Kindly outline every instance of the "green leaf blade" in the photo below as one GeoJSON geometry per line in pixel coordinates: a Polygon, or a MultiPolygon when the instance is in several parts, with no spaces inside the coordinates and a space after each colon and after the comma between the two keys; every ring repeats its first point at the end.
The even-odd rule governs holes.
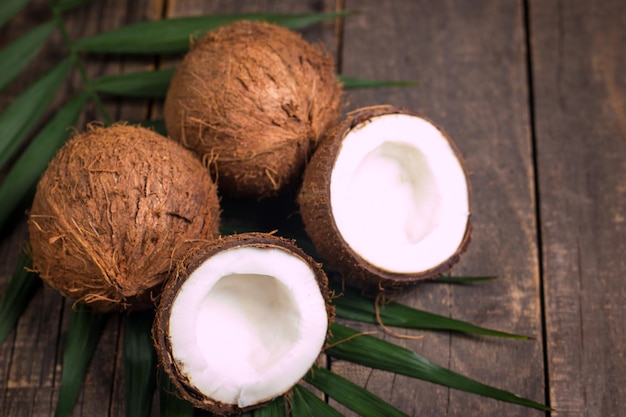
{"type": "Polygon", "coordinates": [[[468,284],[476,282],[489,281],[496,279],[496,276],[441,276],[435,279],[431,280],[424,281],[427,283],[433,283],[456,284],[468,284]]]}
{"type": "Polygon", "coordinates": [[[324,401],[309,390],[299,385],[296,385],[293,390],[293,394],[291,398],[291,409],[292,417],[342,417],[342,414],[337,411],[324,401]]]}
{"type": "Polygon", "coordinates": [[[159,372],[159,404],[160,410],[159,417],[194,417],[194,407],[188,402],[176,395],[176,388],[167,375],[162,369],[159,372]]]}
{"type": "Polygon", "coordinates": [[[2,169],[22,144],[27,135],[34,127],[61,86],[72,65],[72,59],[66,58],[49,71],[12,102],[10,106],[0,115],[0,169],[2,169]]]}
{"type": "MultiPolygon", "coordinates": [[[[170,82],[174,72],[173,68],[168,69],[147,71],[142,71],[125,74],[103,77],[92,81],[92,87],[98,92],[122,97],[139,98],[161,99],[165,97],[170,82]]],[[[377,88],[392,87],[400,87],[413,86],[418,84],[411,82],[389,81],[384,81],[361,79],[338,76],[339,81],[343,83],[345,89],[377,88]]]]}
{"type": "Polygon", "coordinates": [[[268,403],[267,405],[252,412],[253,417],[286,417],[284,398],[285,397],[281,396],[268,403]]]}
{"type": "Polygon", "coordinates": [[[156,357],[151,336],[151,329],[154,318],[154,311],[135,312],[126,317],[124,329],[124,363],[125,393],[126,417],[150,417],[152,400],[156,383],[156,357]]]}
{"type": "Polygon", "coordinates": [[[57,4],[54,7],[58,9],[59,11],[64,12],[71,9],[84,5],[91,3],[94,0],[59,0],[57,4]]]}
{"type": "MultiPolygon", "coordinates": [[[[378,306],[378,313],[383,325],[412,329],[443,330],[468,333],[480,335],[520,339],[525,340],[527,336],[519,335],[485,328],[463,321],[405,306],[394,302],[378,306]]],[[[351,291],[344,291],[343,296],[338,297],[333,300],[337,316],[341,318],[368,323],[378,324],[375,301],[362,297],[351,291]]]]}
{"type": "Polygon", "coordinates": [[[344,89],[354,89],[377,88],[402,87],[413,87],[419,84],[416,82],[404,81],[382,80],[363,79],[354,77],[350,77],[339,75],[339,81],[343,83],[344,89]]]}
{"type": "Polygon", "coordinates": [[[4,89],[12,80],[14,80],[27,65],[37,54],[45,42],[50,36],[55,27],[54,22],[50,21],[35,28],[4,48],[0,52],[0,90],[4,89]]]}
{"type": "Polygon", "coordinates": [[[75,404],[88,368],[107,321],[108,315],[93,312],[83,305],[79,303],[72,312],[64,351],[61,381],[57,406],[55,410],[55,417],[69,417],[75,404]]]}
{"type": "Polygon", "coordinates": [[[326,352],[334,357],[373,368],[384,370],[411,377],[494,399],[523,406],[547,411],[550,407],[501,389],[484,384],[445,368],[420,356],[409,350],[370,336],[361,334],[345,326],[335,323],[330,327],[333,336],[329,342],[330,347],[326,352]]]}
{"type": "Polygon", "coordinates": [[[11,0],[2,2],[0,9],[0,29],[14,16],[18,13],[28,4],[30,0],[11,0]]]}
{"type": "Polygon", "coordinates": [[[277,24],[294,29],[305,27],[327,20],[348,15],[347,12],[333,12],[329,13],[279,14],[243,14],[199,16],[177,18],[155,21],[150,21],[133,24],[114,30],[77,40],[75,44],[76,49],[83,52],[101,53],[136,54],[166,54],[181,53],[189,50],[190,36],[198,37],[208,31],[229,23],[240,20],[262,20],[277,24]]]}
{"type": "Polygon", "coordinates": [[[122,97],[160,99],[165,97],[165,96],[175,69],[163,69],[165,70],[143,71],[98,78],[92,81],[92,87],[98,92],[122,97]]]}
{"type": "Polygon", "coordinates": [[[0,306],[0,344],[3,343],[8,335],[13,329],[30,301],[41,285],[41,281],[36,273],[32,272],[32,263],[30,258],[24,250],[22,252],[15,267],[0,306]]]}
{"type": "Polygon", "coordinates": [[[3,203],[0,207],[0,230],[4,227],[11,214],[15,212],[20,205],[27,203],[29,194],[33,193],[37,182],[50,160],[71,134],[70,127],[76,124],[87,99],[87,93],[81,93],[59,110],[53,118],[37,135],[16,161],[0,185],[0,199],[3,203]]]}
{"type": "Polygon", "coordinates": [[[363,417],[376,417],[380,416],[395,417],[408,417],[407,415],[389,404],[374,394],[346,379],[323,368],[315,367],[305,377],[306,381],[327,394],[334,399],[345,406],[363,417]]]}

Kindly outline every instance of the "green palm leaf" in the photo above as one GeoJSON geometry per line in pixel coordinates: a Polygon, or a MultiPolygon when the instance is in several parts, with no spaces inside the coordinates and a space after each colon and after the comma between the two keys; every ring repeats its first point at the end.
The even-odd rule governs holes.
{"type": "Polygon", "coordinates": [[[97,92],[126,97],[143,98],[152,98],[157,99],[164,98],[175,69],[163,69],[165,70],[143,71],[104,77],[99,78],[92,81],[92,86],[97,92]]]}
{"type": "Polygon", "coordinates": [[[143,120],[145,121],[140,121],[136,123],[147,128],[152,129],[158,133],[164,136],[167,136],[167,130],[166,132],[165,122],[162,120],[143,120]]]}
{"type": "Polygon", "coordinates": [[[156,356],[151,337],[151,329],[154,318],[154,311],[133,312],[125,318],[124,335],[124,364],[126,417],[149,417],[156,381],[156,356]]]}
{"type": "Polygon", "coordinates": [[[419,85],[415,82],[403,81],[381,80],[364,79],[353,77],[339,76],[339,80],[342,82],[345,89],[355,89],[372,88],[395,87],[409,87],[419,85]]]}
{"type": "Polygon", "coordinates": [[[176,389],[167,375],[163,370],[160,370],[159,375],[159,397],[160,417],[193,417],[194,413],[194,407],[188,402],[180,398],[176,394],[176,389]]]}
{"type": "Polygon", "coordinates": [[[50,21],[35,28],[4,48],[0,52],[0,90],[4,89],[27,65],[38,52],[55,28],[54,22],[50,21]]]}
{"type": "MultiPolygon", "coordinates": [[[[123,97],[161,99],[165,97],[170,82],[174,72],[173,68],[160,70],[142,71],[104,77],[99,78],[92,81],[92,87],[98,92],[123,97]]],[[[348,78],[339,76],[339,80],[344,83],[344,89],[399,87],[417,84],[409,82],[387,81],[381,81],[366,79],[361,79],[353,77],[348,78]]]]}
{"type": "Polygon", "coordinates": [[[0,3],[0,29],[15,15],[28,4],[30,0],[2,0],[0,3]]]}
{"type": "Polygon", "coordinates": [[[25,251],[23,251],[15,267],[2,301],[0,305],[0,343],[1,345],[14,327],[33,296],[41,285],[41,281],[36,273],[32,272],[31,260],[25,251]]]}
{"type": "Polygon", "coordinates": [[[328,13],[282,14],[245,14],[200,16],[177,18],[155,21],[150,21],[133,24],[114,30],[77,40],[74,45],[77,50],[83,52],[149,54],[165,54],[185,52],[189,47],[190,35],[197,36],[223,25],[239,20],[264,20],[291,28],[300,28],[331,19],[348,15],[350,13],[338,12],[328,13]]]}
{"type": "Polygon", "coordinates": [[[451,276],[443,275],[435,279],[425,281],[425,283],[436,283],[459,284],[466,284],[475,282],[488,281],[496,279],[496,276],[468,276],[470,277],[462,276],[451,276]]]}
{"type": "Polygon", "coordinates": [[[320,398],[307,389],[299,385],[296,385],[293,390],[293,394],[291,397],[291,413],[292,417],[342,417],[342,414],[340,413],[320,398]]]}
{"type": "Polygon", "coordinates": [[[94,0],[59,0],[55,7],[62,12],[80,6],[87,4],[92,2],[94,0]]]}
{"type": "MultiPolygon", "coordinates": [[[[383,325],[416,329],[446,330],[470,333],[482,335],[503,337],[519,339],[527,339],[529,337],[489,329],[477,326],[467,322],[412,308],[395,302],[378,306],[378,313],[383,325]]],[[[369,323],[378,323],[376,312],[376,304],[373,300],[357,295],[354,291],[346,290],[343,295],[333,300],[337,316],[346,319],[369,323]]]]}
{"type": "Polygon", "coordinates": [[[329,343],[330,347],[326,352],[334,357],[376,369],[380,369],[407,376],[420,379],[452,388],[511,403],[542,410],[549,410],[549,408],[539,403],[514,394],[479,382],[440,366],[424,358],[409,350],[374,337],[360,334],[356,331],[334,322],[331,326],[332,337],[329,343]]]}
{"type": "Polygon", "coordinates": [[[306,381],[327,394],[334,399],[345,406],[363,417],[377,417],[381,416],[394,417],[408,417],[407,415],[376,396],[365,389],[342,377],[327,370],[319,367],[315,367],[305,376],[306,381]]]}
{"type": "Polygon", "coordinates": [[[255,417],[285,417],[285,404],[282,396],[275,399],[265,406],[256,410],[251,414],[255,417]]]}
{"type": "Polygon", "coordinates": [[[55,412],[55,417],[65,417],[70,416],[79,393],[88,367],[109,315],[98,313],[94,313],[82,304],[78,304],[72,312],[64,351],[61,381],[57,406],[55,412]]]}
{"type": "Polygon", "coordinates": [[[4,202],[0,206],[0,230],[9,217],[19,206],[28,202],[28,196],[33,192],[39,178],[47,166],[48,162],[71,134],[70,127],[75,124],[82,110],[87,98],[87,93],[81,93],[59,110],[54,117],[37,135],[11,168],[4,180],[0,185],[0,201],[4,202]]]}
{"type": "Polygon", "coordinates": [[[0,169],[2,169],[22,144],[28,134],[34,127],[43,114],[47,107],[62,84],[72,65],[72,59],[66,58],[58,64],[19,96],[0,116],[0,169]]]}

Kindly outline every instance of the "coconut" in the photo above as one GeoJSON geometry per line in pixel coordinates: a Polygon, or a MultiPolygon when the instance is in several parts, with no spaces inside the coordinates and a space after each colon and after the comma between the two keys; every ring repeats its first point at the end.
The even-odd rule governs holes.
{"type": "Polygon", "coordinates": [[[175,71],[164,103],[164,117],[169,135],[205,159],[216,175],[221,194],[260,199],[278,194],[298,183],[304,166],[325,130],[340,118],[342,89],[335,76],[333,59],[321,45],[314,45],[304,40],[298,33],[276,25],[260,22],[240,21],[220,27],[193,43],[191,48],[175,71]]]}
{"type": "Polygon", "coordinates": [[[84,132],[73,137],[58,151],[39,181],[28,221],[32,257],[35,268],[44,281],[68,298],[85,303],[100,311],[143,309],[153,305],[151,298],[156,296],[174,264],[195,245],[195,241],[215,238],[218,234],[219,204],[216,186],[205,168],[197,157],[179,144],[148,129],[136,126],[115,125],[107,128],[91,126],[84,132]]]}
{"type": "Polygon", "coordinates": [[[348,115],[344,121],[330,130],[316,151],[306,169],[298,200],[301,215],[307,232],[319,253],[348,279],[365,288],[392,289],[439,275],[448,270],[457,262],[470,241],[470,187],[463,161],[452,139],[437,125],[422,115],[389,106],[376,106],[358,109],[348,115]]]}
{"type": "Polygon", "coordinates": [[[329,302],[327,278],[320,266],[291,241],[266,233],[247,233],[223,237],[208,244],[185,261],[175,278],[169,280],[162,294],[153,328],[153,337],[160,362],[182,398],[199,408],[219,414],[233,414],[254,409],[289,391],[306,373],[316,361],[324,346],[333,312],[329,302]]]}

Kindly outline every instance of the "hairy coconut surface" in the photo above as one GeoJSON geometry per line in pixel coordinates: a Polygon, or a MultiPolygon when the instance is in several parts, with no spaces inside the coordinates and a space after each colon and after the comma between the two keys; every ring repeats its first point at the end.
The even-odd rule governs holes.
{"type": "Polygon", "coordinates": [[[389,106],[376,106],[359,109],[349,114],[343,122],[330,130],[318,148],[306,170],[298,201],[306,231],[322,256],[335,266],[349,279],[353,279],[361,286],[386,289],[401,286],[438,275],[446,271],[456,263],[470,241],[470,190],[462,159],[454,143],[444,131],[424,116],[389,106]]]}
{"type": "Polygon", "coordinates": [[[328,293],[328,280],[319,264],[288,240],[264,233],[244,233],[220,238],[201,248],[187,259],[175,278],[169,280],[163,292],[153,329],[155,346],[162,365],[182,397],[197,407],[221,414],[229,414],[254,409],[287,392],[301,379],[314,363],[322,350],[333,315],[328,293]]]}
{"type": "Polygon", "coordinates": [[[221,192],[237,197],[263,198],[274,195],[295,184],[300,177],[305,164],[325,130],[340,118],[342,89],[335,76],[333,59],[322,46],[310,44],[297,33],[276,25],[260,22],[239,21],[216,29],[195,42],[176,70],[166,96],[164,114],[168,134],[203,157],[216,174],[221,192]]]}
{"type": "Polygon", "coordinates": [[[155,297],[172,267],[198,241],[217,237],[220,210],[216,186],[205,168],[194,154],[177,143],[145,128],[135,126],[115,125],[108,128],[93,126],[69,140],[53,158],[38,184],[28,221],[33,262],[42,279],[65,296],[102,311],[146,308],[152,305],[151,297],[155,297]]]}

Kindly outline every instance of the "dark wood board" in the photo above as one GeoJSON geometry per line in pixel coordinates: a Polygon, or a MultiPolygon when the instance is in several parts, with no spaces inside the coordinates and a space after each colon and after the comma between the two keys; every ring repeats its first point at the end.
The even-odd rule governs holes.
{"type": "Polygon", "coordinates": [[[531,1],[530,17],[535,116],[545,298],[548,370],[551,403],[555,409],[554,416],[622,416],[626,405],[626,326],[624,322],[626,288],[626,145],[626,4],[618,0],[597,2],[573,1],[531,1]]]}

